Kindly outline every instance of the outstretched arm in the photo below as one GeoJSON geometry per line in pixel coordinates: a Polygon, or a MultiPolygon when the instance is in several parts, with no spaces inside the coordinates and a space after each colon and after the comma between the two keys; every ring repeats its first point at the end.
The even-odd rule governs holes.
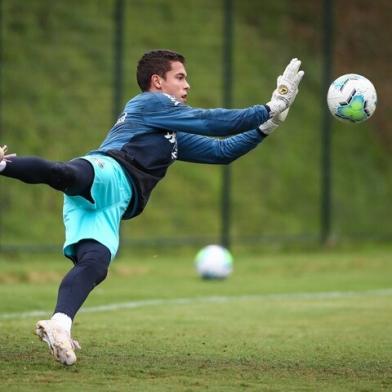
{"type": "Polygon", "coordinates": [[[202,136],[177,132],[178,152],[178,160],[200,163],[221,164],[228,164],[255,148],[259,144],[279,126],[284,122],[289,112],[289,107],[285,111],[279,114],[260,125],[257,129],[249,131],[223,139],[218,139],[202,136]]]}
{"type": "Polygon", "coordinates": [[[301,61],[295,58],[288,64],[283,73],[277,80],[277,87],[274,91],[270,101],[265,105],[257,105],[242,109],[195,109],[183,104],[169,95],[162,93],[150,93],[148,103],[143,106],[143,121],[150,127],[207,136],[216,136],[223,137],[241,133],[257,127],[267,121],[278,116],[292,105],[298,92],[298,87],[302,79],[304,72],[300,69],[301,61]]]}
{"type": "Polygon", "coordinates": [[[178,132],[177,134],[178,152],[178,160],[198,163],[219,164],[228,164],[256,147],[267,135],[256,129],[223,139],[217,139],[209,137],[178,132]]]}
{"type": "Polygon", "coordinates": [[[215,136],[222,137],[240,133],[256,127],[269,119],[269,109],[263,105],[257,105],[242,109],[203,109],[193,108],[180,103],[173,98],[165,94],[159,93],[151,93],[148,103],[143,110],[143,120],[146,125],[155,128],[167,129],[167,130],[207,136],[215,136]]]}

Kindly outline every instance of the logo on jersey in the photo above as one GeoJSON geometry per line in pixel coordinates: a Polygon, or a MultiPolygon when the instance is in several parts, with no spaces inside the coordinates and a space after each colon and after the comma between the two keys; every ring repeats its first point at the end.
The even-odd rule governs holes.
{"type": "Polygon", "coordinates": [[[115,126],[121,124],[125,122],[126,117],[126,113],[125,113],[120,117],[119,117],[115,125],[115,126]]]}
{"type": "Polygon", "coordinates": [[[170,132],[168,131],[164,136],[169,142],[173,144],[176,143],[176,133],[174,132],[170,132]]]}
{"type": "Polygon", "coordinates": [[[168,131],[164,136],[172,145],[173,143],[173,149],[171,153],[171,156],[172,160],[176,160],[178,155],[177,141],[175,132],[170,132],[168,131]]]}
{"type": "Polygon", "coordinates": [[[174,97],[166,93],[162,93],[167,97],[173,102],[176,107],[178,105],[182,102],[180,102],[174,97]]]}

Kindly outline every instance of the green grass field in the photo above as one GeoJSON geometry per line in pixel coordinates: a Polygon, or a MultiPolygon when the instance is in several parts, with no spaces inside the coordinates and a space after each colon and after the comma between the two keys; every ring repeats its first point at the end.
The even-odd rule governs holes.
{"type": "Polygon", "coordinates": [[[38,390],[173,391],[392,391],[392,247],[368,249],[314,252],[262,253],[258,255],[235,254],[235,273],[226,281],[216,282],[199,280],[194,273],[191,253],[174,255],[128,256],[124,253],[114,264],[109,278],[93,292],[74,324],[73,335],[82,345],[76,366],[67,368],[53,361],[46,346],[32,334],[35,321],[49,316],[55,300],[58,282],[69,265],[56,256],[0,256],[0,348],[0,389],[10,391],[38,390]]]}

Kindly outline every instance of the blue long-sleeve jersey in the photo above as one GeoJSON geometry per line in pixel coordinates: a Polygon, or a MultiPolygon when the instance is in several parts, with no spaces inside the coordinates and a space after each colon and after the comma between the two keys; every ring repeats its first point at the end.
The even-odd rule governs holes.
{"type": "Polygon", "coordinates": [[[123,112],[99,148],[92,152],[107,154],[118,161],[131,178],[131,182],[136,188],[137,197],[129,207],[123,218],[128,219],[140,213],[144,208],[154,187],[165,175],[168,167],[176,160],[201,163],[220,164],[227,164],[256,147],[266,136],[258,130],[258,126],[269,118],[269,112],[267,106],[257,105],[244,109],[196,109],[179,102],[172,96],[162,93],[143,92],[132,99],[126,105],[123,112]]]}

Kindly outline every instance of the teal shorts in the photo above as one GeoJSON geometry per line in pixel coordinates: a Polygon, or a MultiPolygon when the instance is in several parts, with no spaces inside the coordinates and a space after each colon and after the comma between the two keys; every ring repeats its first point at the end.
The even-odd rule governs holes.
{"type": "Polygon", "coordinates": [[[80,196],[64,196],[63,216],[65,228],[65,233],[64,254],[72,259],[75,255],[75,245],[80,241],[86,239],[93,239],[106,246],[111,252],[112,261],[118,251],[119,243],[119,235],[121,219],[128,206],[132,196],[132,188],[128,178],[117,161],[110,157],[98,154],[81,157],[91,163],[94,169],[95,178],[91,190],[91,195],[95,203],[93,203],[80,196]]]}

